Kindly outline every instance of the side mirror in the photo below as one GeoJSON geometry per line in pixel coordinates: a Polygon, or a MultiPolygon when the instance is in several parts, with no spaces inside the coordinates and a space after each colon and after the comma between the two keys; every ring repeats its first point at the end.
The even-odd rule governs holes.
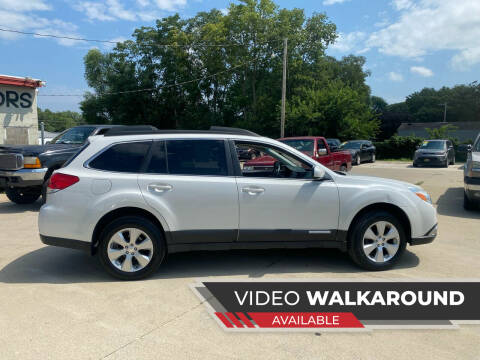
{"type": "Polygon", "coordinates": [[[467,146],[467,152],[471,152],[472,150],[472,145],[470,144],[468,145],[467,146]]]}
{"type": "Polygon", "coordinates": [[[334,152],[338,150],[338,147],[334,145],[330,146],[331,153],[332,152],[334,152]]]}
{"type": "Polygon", "coordinates": [[[320,166],[315,166],[313,170],[313,179],[318,180],[320,180],[324,178],[325,176],[325,169],[320,166]]]}
{"type": "Polygon", "coordinates": [[[317,156],[322,156],[327,155],[327,149],[325,148],[321,148],[323,149],[318,149],[317,154],[319,155],[317,156]]]}

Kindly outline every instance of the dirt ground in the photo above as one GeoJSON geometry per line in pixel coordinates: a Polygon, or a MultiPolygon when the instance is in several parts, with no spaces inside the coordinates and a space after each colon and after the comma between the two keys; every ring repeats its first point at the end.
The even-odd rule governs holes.
{"type": "Polygon", "coordinates": [[[408,248],[400,264],[392,271],[371,273],[356,268],[345,255],[335,250],[302,250],[248,251],[172,254],[154,278],[136,282],[119,282],[106,275],[95,258],[74,250],[44,246],[38,238],[37,217],[40,203],[22,207],[9,202],[4,195],[0,196],[0,359],[45,359],[125,359],[243,359],[247,358],[280,359],[480,359],[480,325],[463,325],[457,330],[377,330],[367,333],[226,333],[214,321],[188,286],[197,278],[252,278],[256,279],[287,278],[414,279],[441,279],[478,278],[480,273],[480,212],[463,211],[463,175],[460,164],[449,168],[412,168],[409,164],[379,162],[355,167],[351,173],[398,179],[421,185],[431,194],[439,216],[439,236],[432,244],[408,248]]]}

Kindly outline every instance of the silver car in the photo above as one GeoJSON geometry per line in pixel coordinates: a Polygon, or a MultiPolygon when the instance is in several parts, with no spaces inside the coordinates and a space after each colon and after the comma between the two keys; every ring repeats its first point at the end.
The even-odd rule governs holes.
{"type": "Polygon", "coordinates": [[[473,145],[469,150],[467,160],[464,169],[464,208],[467,210],[472,210],[480,204],[480,133],[473,145]]]}
{"type": "Polygon", "coordinates": [[[167,253],[198,250],[289,248],[336,248],[349,253],[354,262],[367,270],[384,270],[393,266],[401,257],[407,245],[427,244],[433,241],[437,233],[436,211],[428,194],[418,186],[393,180],[347,175],[329,170],[308,156],[285,144],[239,129],[213,129],[209,131],[133,131],[128,128],[113,128],[104,135],[90,137],[88,145],[62,168],[53,173],[48,186],[46,204],[42,206],[39,216],[39,229],[42,241],[46,244],[82,249],[98,255],[107,272],[121,279],[139,279],[152,273],[159,267],[167,253]],[[238,157],[238,147],[255,149],[276,159],[270,171],[258,174],[244,171],[238,157]]]}

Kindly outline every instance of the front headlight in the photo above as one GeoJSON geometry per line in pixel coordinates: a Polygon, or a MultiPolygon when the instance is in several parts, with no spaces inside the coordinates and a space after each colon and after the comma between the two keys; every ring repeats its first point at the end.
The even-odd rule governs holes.
{"type": "Polygon", "coordinates": [[[419,187],[414,186],[410,186],[409,189],[411,191],[421,199],[431,204],[432,204],[431,197],[425,190],[419,187]]]}
{"type": "Polygon", "coordinates": [[[38,157],[24,157],[24,168],[41,168],[41,163],[38,157]]]}
{"type": "Polygon", "coordinates": [[[243,169],[245,171],[253,171],[254,169],[254,167],[252,166],[244,166],[243,169]]]}

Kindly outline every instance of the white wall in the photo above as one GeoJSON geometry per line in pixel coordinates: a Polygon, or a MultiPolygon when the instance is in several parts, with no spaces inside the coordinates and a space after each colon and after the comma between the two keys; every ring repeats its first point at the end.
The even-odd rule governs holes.
{"type": "MultiPolygon", "coordinates": [[[[37,102],[37,94],[36,90],[31,88],[6,85],[0,84],[0,144],[12,143],[13,138],[7,139],[7,127],[24,129],[16,132],[26,131],[28,134],[28,144],[37,144],[38,140],[38,125],[37,102]]],[[[10,131],[11,134],[16,131],[10,131]]]]}

